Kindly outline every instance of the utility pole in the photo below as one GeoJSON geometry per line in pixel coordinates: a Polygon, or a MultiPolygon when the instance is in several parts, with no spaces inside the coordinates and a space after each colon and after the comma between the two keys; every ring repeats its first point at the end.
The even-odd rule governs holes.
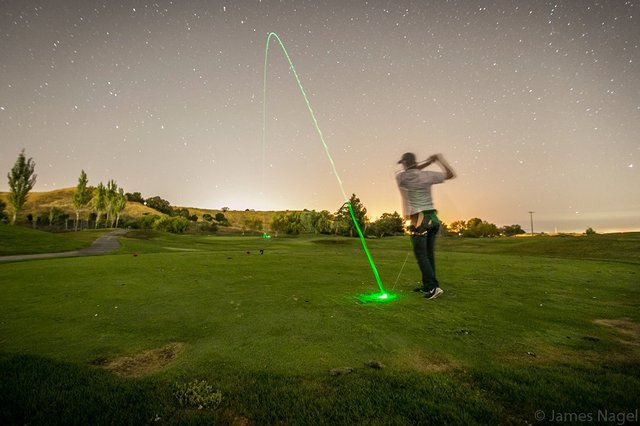
{"type": "Polygon", "coordinates": [[[533,215],[534,211],[530,211],[528,212],[530,215],[531,230],[531,234],[532,236],[534,235],[533,222],[533,215]]]}

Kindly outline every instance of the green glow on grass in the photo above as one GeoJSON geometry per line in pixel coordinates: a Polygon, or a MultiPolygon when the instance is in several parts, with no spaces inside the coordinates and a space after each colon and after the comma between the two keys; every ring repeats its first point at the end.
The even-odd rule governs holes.
{"type": "Polygon", "coordinates": [[[358,300],[363,303],[384,303],[392,301],[397,299],[398,295],[394,293],[384,292],[377,292],[375,293],[365,293],[358,296],[358,300]]]}
{"type": "MultiPolygon", "coordinates": [[[[337,180],[341,194],[347,205],[353,222],[358,234],[361,243],[372,270],[375,279],[381,294],[386,294],[385,290],[375,264],[366,244],[363,234],[356,219],[353,209],[345,192],[342,181],[338,173],[319,125],[308,98],[290,57],[284,45],[276,33],[270,31],[266,39],[263,85],[263,148],[262,152],[263,160],[263,170],[264,168],[266,137],[266,95],[269,42],[273,38],[278,42],[290,66],[291,70],[303,97],[328,159],[332,168],[333,173],[337,180]]],[[[263,171],[263,183],[264,181],[264,170],[263,171]]],[[[393,300],[387,298],[383,300],[393,300]]]]}

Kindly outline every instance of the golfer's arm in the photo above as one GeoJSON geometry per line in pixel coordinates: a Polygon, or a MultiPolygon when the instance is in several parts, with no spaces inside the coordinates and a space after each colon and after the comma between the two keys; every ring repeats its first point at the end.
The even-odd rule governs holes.
{"type": "Polygon", "coordinates": [[[415,167],[420,170],[421,170],[427,167],[436,161],[432,155],[431,157],[424,161],[425,162],[420,163],[415,167]]]}
{"type": "Polygon", "coordinates": [[[451,179],[456,177],[456,175],[453,169],[441,154],[437,154],[436,160],[444,171],[445,173],[445,178],[446,180],[451,179]]]}

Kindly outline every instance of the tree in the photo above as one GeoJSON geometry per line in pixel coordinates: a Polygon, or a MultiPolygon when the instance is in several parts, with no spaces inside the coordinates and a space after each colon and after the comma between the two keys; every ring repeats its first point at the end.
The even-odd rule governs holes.
{"type": "Polygon", "coordinates": [[[125,196],[127,200],[127,201],[141,203],[139,204],[144,204],[145,201],[140,192],[136,192],[132,193],[126,193],[125,196]]]}
{"type": "Polygon", "coordinates": [[[93,205],[96,212],[96,219],[95,228],[97,229],[102,216],[106,208],[106,189],[102,182],[100,182],[97,187],[94,196],[93,201],[93,205]]]}
{"type": "Polygon", "coordinates": [[[479,218],[475,217],[470,219],[467,221],[467,229],[479,226],[480,225],[483,223],[483,220],[479,218]]]}
{"type": "Polygon", "coordinates": [[[222,213],[219,212],[215,214],[215,221],[219,223],[220,225],[224,226],[228,226],[230,225],[229,220],[225,217],[226,216],[222,213]]]}
{"type": "Polygon", "coordinates": [[[75,231],[79,230],[78,229],[78,224],[80,215],[80,211],[84,208],[91,199],[91,195],[87,187],[88,180],[85,171],[81,169],[81,172],[76,189],[73,196],[73,203],[76,214],[75,231]]]}
{"type": "Polygon", "coordinates": [[[114,207],[118,193],[118,186],[115,180],[110,179],[107,184],[106,190],[105,201],[106,207],[105,205],[107,216],[106,221],[109,222],[110,227],[113,228],[115,217],[114,207]]]}
{"type": "Polygon", "coordinates": [[[48,216],[49,224],[50,227],[53,225],[54,219],[55,221],[60,213],[58,209],[54,207],[50,207],[49,210],[48,216]]]}
{"type": "Polygon", "coordinates": [[[158,196],[147,198],[146,203],[147,206],[165,214],[169,215],[173,215],[173,209],[168,201],[163,199],[158,196]]]}
{"type": "Polygon", "coordinates": [[[304,211],[301,216],[301,221],[303,225],[306,232],[313,232],[317,235],[318,233],[325,234],[330,234],[331,232],[333,220],[331,213],[326,210],[319,212],[314,210],[310,211],[304,211]]]}
{"type": "Polygon", "coordinates": [[[127,199],[122,188],[119,188],[114,200],[113,205],[113,212],[116,216],[115,225],[116,229],[118,226],[119,220],[122,212],[126,206],[127,199]]]}
{"type": "Polygon", "coordinates": [[[479,218],[473,218],[467,221],[467,228],[462,232],[462,236],[474,238],[483,237],[494,237],[499,235],[499,231],[496,225],[485,221],[479,218]]]}
{"type": "Polygon", "coordinates": [[[358,237],[353,218],[355,216],[355,221],[362,232],[365,233],[368,220],[367,215],[366,217],[367,210],[356,195],[352,194],[350,200],[339,209],[336,214],[336,221],[340,229],[341,233],[348,234],[353,237],[355,232],[358,237]],[[351,211],[353,211],[353,216],[352,218],[351,211]],[[350,204],[351,209],[348,208],[350,204]]]}
{"type": "Polygon", "coordinates": [[[369,228],[370,232],[380,237],[382,237],[386,235],[391,236],[400,233],[404,233],[404,221],[400,215],[396,211],[392,214],[388,213],[383,213],[381,217],[372,224],[369,228]]]}
{"type": "Polygon", "coordinates": [[[282,212],[275,215],[272,221],[271,226],[272,230],[276,231],[276,237],[278,232],[284,232],[290,235],[297,235],[301,233],[305,229],[301,219],[301,212],[290,212],[286,213],[282,212]]]}
{"type": "Polygon", "coordinates": [[[277,213],[273,218],[270,226],[273,231],[275,231],[276,236],[277,238],[278,233],[281,232],[285,232],[287,227],[287,222],[286,215],[283,213],[277,213]]]}
{"type": "Polygon", "coordinates": [[[467,226],[466,222],[463,220],[459,220],[451,223],[448,228],[450,232],[460,235],[461,234],[466,230],[467,226]]]}
{"type": "Polygon", "coordinates": [[[525,232],[519,224],[513,224],[515,225],[503,226],[500,230],[501,234],[505,235],[506,236],[511,236],[518,235],[526,233],[525,232]]]}
{"type": "Polygon", "coordinates": [[[9,202],[13,210],[11,224],[14,225],[18,214],[22,209],[27,198],[28,193],[32,189],[36,182],[37,175],[34,174],[35,164],[32,158],[25,159],[24,148],[19,155],[10,173],[7,174],[10,191],[9,196],[9,202]]]}
{"type": "Polygon", "coordinates": [[[334,216],[330,212],[326,210],[321,210],[316,216],[314,223],[314,227],[315,231],[324,234],[331,234],[332,225],[334,220],[334,216]]]}
{"type": "Polygon", "coordinates": [[[0,221],[4,222],[7,218],[7,217],[5,213],[6,204],[4,201],[0,200],[0,221]]]}
{"type": "Polygon", "coordinates": [[[187,208],[173,208],[172,216],[181,217],[188,219],[192,216],[187,208]]]}
{"type": "Polygon", "coordinates": [[[590,226],[587,230],[586,228],[585,234],[588,235],[595,235],[597,234],[595,230],[593,230],[590,226]]]}

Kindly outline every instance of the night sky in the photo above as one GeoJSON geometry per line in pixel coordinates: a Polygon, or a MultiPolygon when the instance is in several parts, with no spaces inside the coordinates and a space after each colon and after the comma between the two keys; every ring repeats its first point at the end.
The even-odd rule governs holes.
{"type": "Polygon", "coordinates": [[[127,192],[141,192],[145,198],[158,195],[176,205],[208,208],[337,210],[345,201],[306,106],[280,47],[271,40],[267,73],[265,146],[263,142],[263,84],[265,44],[268,32],[276,32],[288,51],[310,101],[347,195],[355,193],[368,209],[370,219],[402,208],[394,177],[402,152],[413,151],[420,160],[440,151],[459,175],[434,189],[435,201],[444,222],[479,217],[500,226],[519,223],[528,232],[531,210],[536,231],[640,230],[640,1],[247,1],[54,1],[0,0],[0,191],[8,190],[6,175],[22,148],[36,161],[37,192],[75,186],[82,168],[93,186],[113,178],[127,192]]]}

